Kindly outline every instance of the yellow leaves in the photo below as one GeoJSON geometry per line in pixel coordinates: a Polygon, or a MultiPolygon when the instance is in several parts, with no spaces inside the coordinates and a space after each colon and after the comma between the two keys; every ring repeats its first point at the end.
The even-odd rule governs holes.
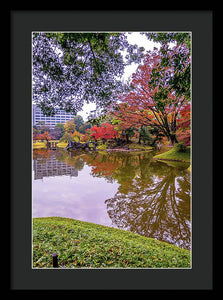
{"type": "Polygon", "coordinates": [[[77,139],[76,141],[80,141],[80,140],[82,136],[82,134],[80,133],[75,129],[73,133],[72,134],[73,137],[77,139]]]}
{"type": "Polygon", "coordinates": [[[74,120],[72,120],[74,119],[70,120],[66,122],[65,122],[64,126],[64,130],[68,133],[74,133],[75,129],[76,129],[76,125],[74,124],[74,120]]]}

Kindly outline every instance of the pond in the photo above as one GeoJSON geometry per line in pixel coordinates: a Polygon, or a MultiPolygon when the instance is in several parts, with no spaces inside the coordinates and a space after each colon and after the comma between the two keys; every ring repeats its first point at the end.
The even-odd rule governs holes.
{"type": "Polygon", "coordinates": [[[141,235],[170,243],[186,249],[191,249],[191,189],[189,167],[188,163],[154,161],[152,152],[102,152],[76,153],[63,150],[42,150],[33,150],[33,160],[32,213],[33,217],[39,217],[60,216],[114,227],[134,232],[141,235]]]}

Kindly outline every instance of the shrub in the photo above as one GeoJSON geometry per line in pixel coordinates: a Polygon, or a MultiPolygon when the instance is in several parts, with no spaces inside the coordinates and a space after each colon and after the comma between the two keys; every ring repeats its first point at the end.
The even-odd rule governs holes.
{"type": "Polygon", "coordinates": [[[60,138],[59,142],[68,142],[69,140],[74,141],[74,137],[70,134],[66,132],[65,132],[63,136],[60,138]]]}
{"type": "Polygon", "coordinates": [[[178,151],[176,152],[186,152],[186,147],[183,142],[182,142],[175,144],[174,148],[178,151]]]}

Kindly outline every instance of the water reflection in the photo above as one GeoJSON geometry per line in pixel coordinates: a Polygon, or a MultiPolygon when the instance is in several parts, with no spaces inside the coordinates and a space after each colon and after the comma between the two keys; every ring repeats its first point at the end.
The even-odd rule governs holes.
{"type": "Polygon", "coordinates": [[[190,244],[190,179],[186,171],[164,165],[161,163],[151,163],[147,175],[141,173],[135,177],[125,190],[121,186],[113,198],[106,200],[107,208],[109,216],[117,226],[145,236],[155,238],[159,240],[168,242],[184,248],[189,248],[190,244]]]}
{"type": "Polygon", "coordinates": [[[105,176],[109,181],[116,180],[120,185],[115,196],[105,201],[108,214],[114,224],[119,228],[125,229],[145,236],[172,243],[183,248],[190,249],[190,235],[191,231],[190,212],[190,175],[187,169],[189,165],[182,163],[177,163],[167,164],[163,162],[153,161],[151,153],[139,154],[114,153],[105,155],[99,154],[92,157],[87,156],[87,161],[93,166],[92,171],[92,176],[105,176]]]}
{"type": "MultiPolygon", "coordinates": [[[[65,174],[72,176],[78,176],[83,172],[84,166],[88,166],[89,174],[92,178],[101,178],[106,179],[98,188],[98,193],[100,196],[104,190],[104,206],[107,214],[114,226],[134,232],[145,236],[154,238],[174,244],[183,248],[190,249],[191,222],[190,221],[190,200],[191,196],[190,185],[190,173],[186,170],[189,164],[167,164],[162,162],[154,161],[151,153],[100,153],[96,152],[87,154],[68,153],[64,151],[51,151],[50,153],[44,152],[44,155],[37,153],[33,154],[34,162],[34,179],[38,179],[42,176],[59,176],[65,174]],[[112,197],[106,198],[106,190],[111,183],[118,185],[112,197]]],[[[85,185],[88,189],[88,180],[86,176],[85,185]]],[[[82,184],[80,193],[85,193],[82,184]]],[[[91,221],[91,219],[85,219],[85,221],[91,221]]],[[[100,220],[94,221],[100,224],[100,220]]],[[[74,189],[77,190],[77,184],[74,189]]]]}

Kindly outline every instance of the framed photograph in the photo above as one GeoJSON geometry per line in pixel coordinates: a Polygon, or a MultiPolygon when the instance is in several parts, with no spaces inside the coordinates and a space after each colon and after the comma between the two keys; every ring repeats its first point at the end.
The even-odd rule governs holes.
{"type": "Polygon", "coordinates": [[[11,11],[11,163],[11,290],[175,290],[209,290],[213,289],[212,274],[212,118],[213,111],[212,76],[212,11],[76,11],[11,11]]]}

